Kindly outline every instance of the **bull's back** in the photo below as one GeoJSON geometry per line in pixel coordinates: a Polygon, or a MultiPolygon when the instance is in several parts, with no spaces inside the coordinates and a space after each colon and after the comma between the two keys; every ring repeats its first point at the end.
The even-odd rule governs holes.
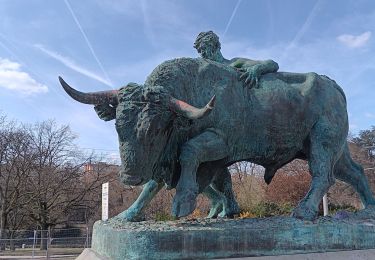
{"type": "Polygon", "coordinates": [[[236,160],[245,159],[251,157],[258,157],[260,162],[272,156],[277,162],[280,151],[288,151],[295,153],[302,148],[303,144],[315,122],[323,115],[331,113],[330,108],[335,105],[335,114],[344,117],[346,113],[345,100],[339,90],[335,87],[336,83],[313,73],[302,74],[298,73],[270,73],[262,76],[258,87],[251,88],[243,85],[238,73],[235,69],[226,65],[202,59],[181,58],[165,62],[157,67],[147,79],[146,84],[155,86],[160,85],[166,88],[174,97],[186,101],[195,106],[200,107],[205,105],[212,95],[216,95],[216,103],[215,108],[209,116],[203,120],[198,120],[195,135],[209,127],[214,128],[223,133],[232,153],[237,156],[236,160]]]}

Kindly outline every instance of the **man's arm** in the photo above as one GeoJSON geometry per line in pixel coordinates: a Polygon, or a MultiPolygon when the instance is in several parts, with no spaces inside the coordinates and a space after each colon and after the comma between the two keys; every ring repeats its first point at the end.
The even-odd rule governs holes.
{"type": "Polygon", "coordinates": [[[258,80],[260,76],[264,74],[269,73],[277,72],[279,68],[278,64],[274,61],[273,60],[257,61],[248,59],[240,58],[236,58],[231,60],[231,62],[230,66],[232,66],[239,69],[242,73],[240,77],[242,79],[245,81],[245,84],[249,84],[250,86],[257,85],[258,80]]]}

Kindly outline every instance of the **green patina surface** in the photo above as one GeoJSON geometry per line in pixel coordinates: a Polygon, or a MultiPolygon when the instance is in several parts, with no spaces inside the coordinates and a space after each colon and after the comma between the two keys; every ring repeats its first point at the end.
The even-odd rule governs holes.
{"type": "Polygon", "coordinates": [[[181,58],[162,63],[150,75],[144,85],[130,84],[116,92],[117,104],[110,107],[116,110],[116,129],[119,137],[122,164],[120,176],[124,184],[139,185],[149,182],[146,186],[143,194],[130,209],[119,216],[132,221],[165,183],[171,188],[176,188],[172,211],[175,216],[186,216],[194,210],[196,197],[200,191],[213,200],[213,215],[229,216],[239,211],[231,187],[230,175],[226,167],[235,162],[243,160],[253,162],[265,167],[265,182],[270,183],[277,169],[295,159],[308,160],[312,177],[311,188],[306,196],[293,212],[294,217],[311,220],[316,217],[318,206],[323,196],[337,178],[352,185],[359,194],[365,206],[373,205],[375,201],[362,168],[351,159],[347,144],[348,122],[345,96],[342,90],[333,80],[315,73],[302,74],[281,72],[264,74],[259,78],[257,87],[248,88],[239,78],[238,71],[231,66],[206,59],[181,58]],[[216,103],[210,114],[200,112],[209,108],[194,109],[188,103],[201,107],[215,94],[216,103]],[[192,119],[186,118],[195,113],[205,117],[192,119]]]}
{"type": "Polygon", "coordinates": [[[276,217],[261,219],[216,220],[210,219],[201,219],[189,221],[184,220],[164,222],[123,222],[119,221],[99,222],[95,223],[92,245],[92,249],[96,252],[111,259],[201,259],[288,254],[319,252],[375,248],[375,223],[373,214],[365,211],[350,215],[348,219],[337,219],[330,217],[322,217],[313,222],[309,221],[304,221],[289,217],[276,217]]]}
{"type": "MultiPolygon", "coordinates": [[[[115,119],[119,141],[121,161],[120,178],[125,185],[145,185],[141,194],[131,207],[115,217],[115,221],[136,221],[150,201],[165,184],[170,188],[176,188],[176,194],[173,199],[172,214],[177,217],[187,216],[195,209],[197,193],[202,193],[211,199],[212,206],[208,217],[231,217],[239,211],[232,189],[230,174],[226,167],[238,161],[247,161],[262,165],[265,169],[264,181],[269,184],[277,170],[294,159],[302,159],[308,162],[312,178],[310,190],[293,211],[293,216],[298,219],[313,220],[317,217],[318,207],[323,196],[338,178],[354,187],[368,211],[373,209],[375,201],[362,167],[353,161],[350,155],[347,142],[348,126],[347,105],[344,92],[336,82],[326,76],[313,73],[298,73],[278,72],[278,64],[272,60],[256,61],[243,58],[226,59],[221,55],[219,38],[212,32],[199,33],[194,45],[202,58],[182,58],[166,61],[156,67],[143,84],[130,83],[116,91],[107,91],[95,93],[81,93],[71,88],[60,78],[63,87],[74,99],[87,104],[93,104],[99,117],[106,121],[115,119]]],[[[304,226],[304,222],[293,219],[278,218],[274,221],[282,229],[272,229],[275,233],[266,232],[267,228],[258,223],[268,220],[251,220],[239,223],[239,227],[227,225],[232,222],[218,221],[218,229],[197,231],[193,230],[173,231],[120,231],[108,225],[97,224],[93,246],[102,252],[113,252],[118,260],[126,254],[133,258],[140,252],[148,255],[170,249],[164,242],[174,236],[178,248],[189,251],[204,251],[206,255],[227,256],[238,249],[263,254],[264,247],[256,252],[257,244],[267,246],[267,250],[277,253],[283,252],[283,245],[275,251],[271,251],[285,241],[295,244],[291,252],[305,249],[318,251],[335,249],[336,242],[329,244],[329,240],[338,241],[343,237],[350,237],[349,242],[337,242],[337,248],[345,249],[372,246],[373,234],[367,231],[373,227],[358,223],[351,229],[345,222],[329,225],[325,223],[304,226]],[[122,246],[128,243],[132,247],[123,252],[122,246]],[[260,229],[251,229],[253,224],[258,225],[260,229]],[[364,237],[359,234],[366,230],[364,237]],[[248,230],[253,230],[250,237],[248,230]]],[[[170,257],[177,253],[171,249],[170,257]]]]}
{"type": "Polygon", "coordinates": [[[294,159],[308,160],[312,180],[309,192],[293,211],[293,217],[312,221],[317,215],[319,202],[337,178],[353,186],[359,194],[364,206],[374,205],[375,201],[361,166],[352,160],[347,146],[348,122],[345,93],[335,82],[326,76],[313,73],[297,73],[277,72],[278,64],[272,60],[258,61],[241,58],[226,59],[221,55],[219,37],[211,31],[199,33],[194,45],[202,58],[180,58],[164,62],[155,68],[143,85],[130,83],[116,91],[93,93],[81,93],[71,88],[60,78],[61,83],[70,96],[81,102],[95,105],[95,110],[100,118],[107,121],[115,119],[119,141],[121,161],[120,177],[123,183],[130,185],[145,185],[142,193],[130,208],[118,215],[117,218],[132,221],[138,221],[140,214],[165,183],[168,188],[177,188],[173,201],[172,214],[177,217],[187,216],[195,210],[197,193],[204,193],[211,201],[212,205],[209,217],[229,217],[238,213],[239,209],[233,194],[228,166],[238,161],[249,161],[265,167],[264,181],[269,184],[277,170],[294,159]]]}

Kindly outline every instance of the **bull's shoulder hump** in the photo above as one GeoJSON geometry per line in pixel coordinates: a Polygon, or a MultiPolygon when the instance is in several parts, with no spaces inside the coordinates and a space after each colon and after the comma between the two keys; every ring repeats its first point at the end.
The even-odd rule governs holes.
{"type": "Polygon", "coordinates": [[[157,67],[162,66],[169,66],[180,65],[187,64],[185,65],[197,64],[202,63],[204,60],[200,58],[196,58],[182,57],[178,57],[180,58],[176,58],[169,60],[167,60],[158,65],[157,67]]]}
{"type": "Polygon", "coordinates": [[[160,64],[152,71],[150,75],[157,73],[163,72],[174,71],[180,69],[184,67],[189,67],[189,68],[193,67],[197,67],[203,62],[202,59],[196,58],[176,58],[169,60],[165,61],[160,64]]]}

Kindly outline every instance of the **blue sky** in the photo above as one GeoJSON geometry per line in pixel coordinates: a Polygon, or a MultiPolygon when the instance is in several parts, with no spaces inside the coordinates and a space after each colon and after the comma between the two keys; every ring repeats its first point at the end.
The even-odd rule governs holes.
{"type": "Polygon", "coordinates": [[[366,129],[375,124],[375,49],[374,45],[375,21],[375,1],[365,0],[330,1],[326,0],[266,0],[262,1],[248,0],[187,0],[183,1],[149,0],[122,0],[84,0],[80,1],[64,0],[49,1],[33,0],[0,0],[0,110],[10,118],[29,123],[54,118],[61,124],[68,124],[79,137],[78,144],[82,147],[108,150],[107,153],[116,153],[118,145],[113,122],[105,122],[98,119],[92,107],[74,102],[63,91],[56,78],[60,75],[69,83],[81,91],[92,91],[118,88],[129,82],[143,83],[153,68],[164,60],[180,57],[198,57],[193,45],[197,33],[211,29],[218,34],[222,43],[222,52],[225,58],[244,57],[255,59],[272,59],[279,63],[280,71],[307,72],[313,71],[333,78],[344,90],[347,96],[351,132],[357,133],[361,129],[366,129]]]}

